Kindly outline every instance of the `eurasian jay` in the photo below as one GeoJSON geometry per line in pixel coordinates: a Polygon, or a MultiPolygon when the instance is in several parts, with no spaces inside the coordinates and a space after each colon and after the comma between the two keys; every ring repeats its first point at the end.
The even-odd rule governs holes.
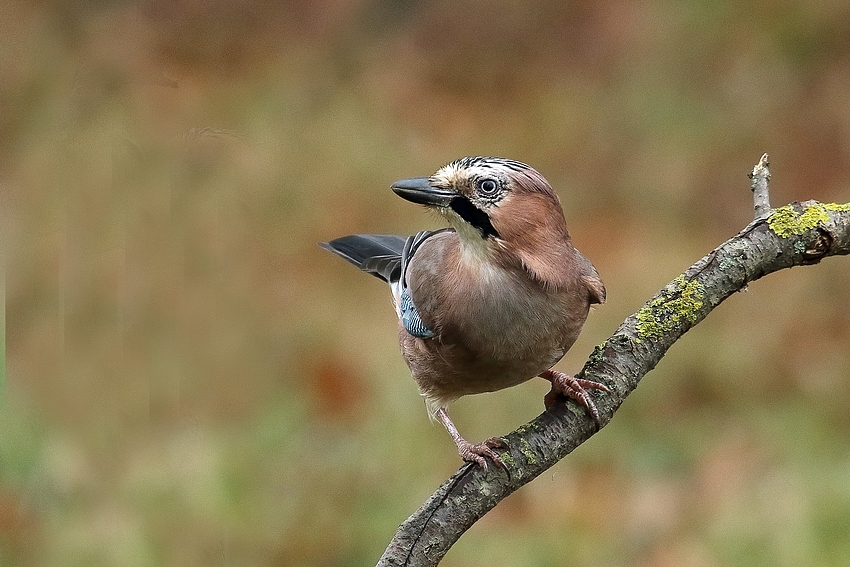
{"type": "Polygon", "coordinates": [[[464,395],[494,391],[513,386],[539,376],[551,382],[552,388],[545,398],[547,409],[563,394],[584,406],[599,427],[600,415],[587,389],[609,390],[602,384],[573,377],[551,369],[576,341],[592,304],[605,302],[606,291],[595,268],[572,244],[558,196],[540,173],[524,163],[495,157],[466,157],[445,165],[429,178],[404,179],[391,185],[394,192],[405,199],[434,209],[444,217],[451,228],[422,232],[406,238],[387,235],[351,235],[320,245],[390,284],[399,321],[399,341],[404,358],[431,414],[442,422],[453,439],[462,459],[487,467],[485,456],[505,467],[495,448],[507,446],[500,438],[491,438],[475,445],[464,439],[448,416],[447,405],[464,395]]]}

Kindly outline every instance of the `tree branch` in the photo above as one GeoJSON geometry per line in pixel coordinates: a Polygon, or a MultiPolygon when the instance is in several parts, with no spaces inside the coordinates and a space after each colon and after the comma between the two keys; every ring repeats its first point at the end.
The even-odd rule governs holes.
{"type": "MultiPolygon", "coordinates": [[[[709,253],[664,287],[637,312],[626,319],[609,339],[594,349],[579,376],[604,383],[612,390],[610,394],[593,394],[605,425],[645,374],[654,368],[674,342],[729,296],[746,287],[748,283],[781,269],[818,263],[825,256],[850,254],[850,205],[823,204],[813,201],[791,204],[774,210],[770,209],[768,157],[765,153],[751,174],[754,197],[755,220],[738,234],[709,253]]],[[[423,505],[400,526],[379,562],[379,566],[435,566],[463,533],[504,498],[548,469],[596,432],[593,423],[575,403],[556,405],[504,438],[510,448],[501,454],[510,474],[498,467],[483,468],[467,464],[441,485],[423,505]]]]}
{"type": "Polygon", "coordinates": [[[754,216],[755,220],[766,218],[770,214],[771,210],[769,196],[769,183],[770,177],[768,156],[765,152],[749,176],[752,180],[751,189],[754,195],[754,216]]]}

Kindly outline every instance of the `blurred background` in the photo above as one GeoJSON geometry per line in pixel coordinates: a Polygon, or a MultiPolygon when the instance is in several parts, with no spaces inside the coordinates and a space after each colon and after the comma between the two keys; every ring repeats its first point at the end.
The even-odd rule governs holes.
{"type": "MultiPolygon", "coordinates": [[[[575,373],[592,350],[659,288],[752,220],[748,173],[764,151],[771,155],[773,205],[795,200],[850,201],[850,4],[842,0],[725,2],[663,0],[576,2],[415,1],[361,0],[262,2],[239,0],[29,2],[10,0],[0,5],[0,212],[5,299],[6,372],[0,423],[0,564],[28,566],[355,566],[374,565],[396,528],[461,463],[447,433],[429,419],[397,348],[395,315],[385,286],[315,246],[317,242],[352,233],[408,234],[441,225],[437,218],[392,194],[388,185],[399,178],[426,175],[461,155],[497,155],[524,161],[541,171],[559,192],[576,245],[594,262],[608,287],[608,303],[594,310],[581,338],[557,368],[575,373]]],[[[832,257],[819,266],[777,272],[729,299],[673,348],[604,430],[547,473],[506,500],[465,534],[443,561],[446,566],[722,566],[845,565],[850,551],[850,259],[832,257]]],[[[454,420],[471,441],[508,432],[539,414],[548,385],[542,379],[499,393],[463,399],[453,407],[454,420]]]]}

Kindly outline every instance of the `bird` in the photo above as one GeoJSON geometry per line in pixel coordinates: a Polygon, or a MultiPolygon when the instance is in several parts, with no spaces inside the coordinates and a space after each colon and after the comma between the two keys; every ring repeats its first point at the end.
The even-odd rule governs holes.
{"type": "Polygon", "coordinates": [[[600,429],[602,418],[588,390],[610,391],[604,384],[576,377],[551,369],[577,340],[592,305],[606,302],[606,290],[594,265],[573,246],[558,195],[540,173],[525,163],[503,158],[478,156],[460,158],[438,169],[432,176],[399,180],[390,186],[397,196],[436,211],[449,226],[408,236],[362,234],[345,236],[319,245],[389,284],[398,320],[398,337],[401,351],[432,418],[439,420],[451,436],[462,459],[487,469],[487,458],[506,469],[497,449],[508,449],[504,440],[495,436],[475,444],[463,438],[448,414],[448,406],[462,396],[502,390],[539,376],[551,382],[551,390],[543,399],[547,409],[565,397],[578,401],[600,429]]]}

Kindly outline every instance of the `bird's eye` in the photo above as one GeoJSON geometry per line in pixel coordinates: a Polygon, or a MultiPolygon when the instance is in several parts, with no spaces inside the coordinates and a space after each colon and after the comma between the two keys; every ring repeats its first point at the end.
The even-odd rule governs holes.
{"type": "Polygon", "coordinates": [[[479,182],[479,189],[480,193],[484,196],[494,196],[498,190],[498,186],[497,182],[493,179],[489,178],[485,178],[479,182]]]}

